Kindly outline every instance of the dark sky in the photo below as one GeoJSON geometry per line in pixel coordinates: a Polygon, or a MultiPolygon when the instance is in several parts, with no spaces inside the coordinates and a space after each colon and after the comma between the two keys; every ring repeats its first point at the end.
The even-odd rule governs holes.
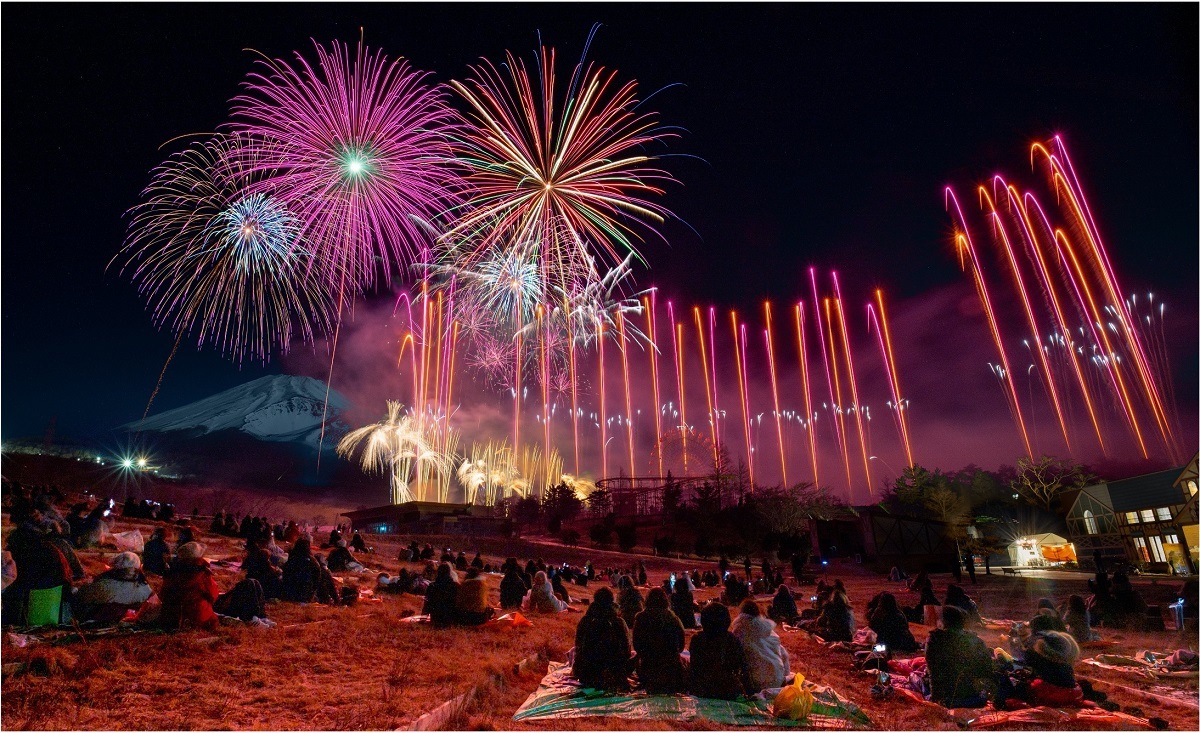
{"type": "MultiPolygon", "coordinates": [[[[742,307],[800,295],[806,266],[836,267],[861,290],[884,284],[898,304],[968,282],[951,251],[941,189],[950,182],[965,190],[999,170],[1035,182],[1028,165],[1028,143],[1060,132],[1067,140],[1128,292],[1155,289],[1190,325],[1171,353],[1186,414],[1195,413],[1197,229],[1197,5],[929,6],[687,5],[125,5],[8,5],[3,26],[2,438],[39,436],[55,416],[59,435],[93,434],[139,417],[174,340],[153,329],[132,285],[103,270],[124,237],[124,216],[164,154],[157,147],[180,134],[213,130],[227,119],[228,103],[254,60],[250,47],[275,57],[311,51],[310,39],[355,41],[362,26],[368,43],[432,71],[440,81],[464,77],[468,64],[512,50],[528,60],[540,34],[567,62],[578,58],[592,22],[603,23],[589,58],[639,81],[644,94],[676,82],[652,101],[665,123],[687,128],[669,151],[692,155],[665,163],[681,182],[661,201],[689,224],[664,227],[670,246],[650,240],[643,251],[653,270],[639,279],[690,301],[742,307]]],[[[171,365],[156,407],[171,408],[280,368],[278,364],[237,367],[213,352],[184,347],[171,365]]],[[[922,354],[917,362],[935,369],[942,354],[922,354]]]]}

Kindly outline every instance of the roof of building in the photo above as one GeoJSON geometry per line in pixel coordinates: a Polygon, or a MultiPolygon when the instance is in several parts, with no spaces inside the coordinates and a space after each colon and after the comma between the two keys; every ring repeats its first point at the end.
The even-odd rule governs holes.
{"type": "Polygon", "coordinates": [[[1178,467],[1167,470],[1107,483],[1108,491],[1111,498],[1113,511],[1124,512],[1178,505],[1184,503],[1184,497],[1175,483],[1183,468],[1178,467]]]}
{"type": "Polygon", "coordinates": [[[1033,540],[1037,545],[1056,546],[1069,544],[1069,540],[1057,534],[1051,533],[1043,533],[1021,538],[1009,544],[1014,544],[1026,540],[1033,540]]]}

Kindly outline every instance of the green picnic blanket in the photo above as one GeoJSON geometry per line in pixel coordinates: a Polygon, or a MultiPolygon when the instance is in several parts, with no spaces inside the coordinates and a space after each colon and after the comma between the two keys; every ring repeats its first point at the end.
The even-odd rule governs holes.
{"type": "Polygon", "coordinates": [[[871,726],[869,718],[855,705],[837,694],[832,688],[816,685],[810,688],[814,695],[812,711],[806,719],[798,721],[774,717],[771,712],[771,705],[777,690],[767,690],[753,698],[730,701],[701,698],[688,695],[649,695],[643,692],[615,694],[580,686],[570,675],[568,664],[551,662],[547,673],[536,690],[514,714],[513,720],[547,720],[599,716],[608,716],[637,720],[661,719],[709,722],[720,725],[757,726],[769,725],[797,728],[844,730],[867,728],[871,726]]]}

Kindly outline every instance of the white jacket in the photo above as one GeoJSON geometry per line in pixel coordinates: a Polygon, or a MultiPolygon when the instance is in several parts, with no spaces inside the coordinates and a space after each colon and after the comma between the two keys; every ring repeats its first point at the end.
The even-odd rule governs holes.
{"type": "Polygon", "coordinates": [[[751,681],[756,690],[781,687],[790,669],[789,656],[778,635],[774,633],[775,623],[764,616],[752,617],[745,614],[739,614],[732,623],[730,630],[741,643],[744,651],[751,681]]]}

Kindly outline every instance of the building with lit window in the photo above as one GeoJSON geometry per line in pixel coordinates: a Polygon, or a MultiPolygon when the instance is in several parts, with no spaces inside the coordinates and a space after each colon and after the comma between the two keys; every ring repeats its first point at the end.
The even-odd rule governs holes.
{"type": "Polygon", "coordinates": [[[1197,556],[1196,457],[1186,466],[1086,487],[1063,496],[1069,534],[1083,565],[1091,566],[1091,554],[1097,550],[1106,562],[1121,558],[1149,572],[1191,574],[1196,572],[1195,561],[1197,556]]]}

